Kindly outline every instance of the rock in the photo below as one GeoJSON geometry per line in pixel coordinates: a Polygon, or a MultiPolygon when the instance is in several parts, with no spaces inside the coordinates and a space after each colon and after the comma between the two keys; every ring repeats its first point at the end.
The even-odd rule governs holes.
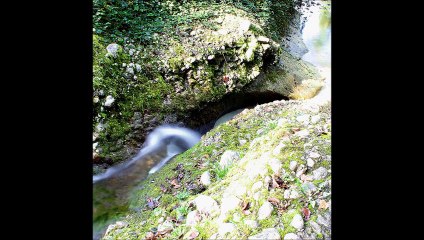
{"type": "Polygon", "coordinates": [[[295,234],[293,233],[288,233],[284,236],[284,240],[301,240],[301,238],[295,234]]]}
{"type": "Polygon", "coordinates": [[[193,202],[200,213],[206,213],[211,215],[215,215],[219,213],[219,207],[217,202],[212,198],[208,196],[204,195],[200,195],[194,199],[193,202]]]}
{"type": "Polygon", "coordinates": [[[282,167],[282,165],[281,161],[275,158],[272,158],[268,160],[268,164],[271,168],[274,173],[277,174],[279,173],[282,167]]]}
{"type": "Polygon", "coordinates": [[[278,155],[280,154],[282,149],[286,146],[284,143],[281,143],[279,144],[274,148],[272,153],[274,154],[272,155],[278,155]]]}
{"type": "Polygon", "coordinates": [[[194,225],[200,221],[201,219],[200,213],[196,210],[192,211],[187,214],[186,222],[186,226],[187,225],[189,226],[194,225]]]}
{"type": "Polygon", "coordinates": [[[163,232],[171,230],[174,228],[172,221],[166,220],[166,221],[160,224],[159,223],[158,229],[157,227],[158,232],[163,232]]]}
{"type": "Polygon", "coordinates": [[[159,218],[157,222],[158,224],[163,223],[165,219],[163,218],[165,217],[160,217],[162,218],[159,218]]]}
{"type": "Polygon", "coordinates": [[[134,73],[134,69],[133,68],[128,66],[126,69],[126,73],[133,75],[134,73]]]}
{"type": "Polygon", "coordinates": [[[240,159],[239,153],[231,150],[226,150],[221,157],[220,163],[219,163],[221,168],[223,168],[231,166],[232,164],[240,159]]]}
{"type": "Polygon", "coordinates": [[[317,223],[324,226],[328,228],[329,226],[330,228],[330,218],[328,214],[327,218],[325,218],[321,215],[318,215],[317,219],[317,223]]]}
{"type": "Polygon", "coordinates": [[[129,55],[132,56],[135,52],[137,50],[133,49],[130,49],[129,51],[129,55]]]}
{"type": "Polygon", "coordinates": [[[289,198],[292,199],[296,199],[300,197],[299,193],[295,190],[291,190],[289,198]]]}
{"type": "Polygon", "coordinates": [[[283,194],[284,199],[289,199],[290,197],[290,192],[292,192],[288,189],[286,189],[283,194]]]}
{"type": "Polygon", "coordinates": [[[265,188],[266,187],[268,187],[272,180],[270,176],[266,176],[264,179],[265,188]]]}
{"type": "Polygon", "coordinates": [[[218,233],[221,237],[225,237],[226,234],[229,233],[233,232],[236,228],[236,226],[232,223],[221,223],[218,227],[218,233]]]}
{"type": "Polygon", "coordinates": [[[312,172],[315,180],[317,180],[322,179],[326,177],[328,173],[327,169],[323,167],[321,167],[317,169],[312,172]]]}
{"type": "Polygon", "coordinates": [[[320,156],[320,154],[315,152],[311,152],[309,155],[310,158],[319,158],[320,156]]]}
{"type": "Polygon", "coordinates": [[[319,115],[314,115],[316,116],[312,116],[311,121],[314,125],[316,123],[321,119],[319,115]]]}
{"type": "Polygon", "coordinates": [[[258,42],[265,43],[269,43],[269,38],[268,38],[264,36],[259,36],[257,39],[258,42]]]}
{"type": "Polygon", "coordinates": [[[211,172],[207,171],[205,172],[201,175],[201,176],[200,180],[203,185],[205,186],[209,186],[211,183],[211,178],[210,173],[211,172]]]}
{"type": "Polygon", "coordinates": [[[307,168],[306,169],[305,165],[302,164],[298,166],[297,169],[295,176],[296,174],[296,177],[299,177],[306,172],[307,168]]]}
{"type": "Polygon", "coordinates": [[[220,234],[216,233],[212,235],[207,239],[214,240],[218,239],[218,235],[220,234]]]}
{"type": "Polygon", "coordinates": [[[311,226],[313,231],[318,234],[321,234],[321,228],[316,222],[312,221],[310,222],[310,226],[311,226]]]}
{"type": "Polygon", "coordinates": [[[241,202],[241,200],[234,196],[230,196],[222,199],[221,204],[221,215],[225,215],[226,213],[239,207],[239,205],[241,202]]]}
{"type": "Polygon", "coordinates": [[[239,141],[239,145],[242,146],[247,143],[247,140],[241,139],[239,141]]]}
{"type": "Polygon", "coordinates": [[[99,91],[98,95],[102,97],[103,96],[105,95],[104,90],[99,90],[99,91]]]}
{"type": "Polygon", "coordinates": [[[296,214],[293,218],[290,224],[292,226],[298,230],[302,229],[304,226],[304,222],[302,216],[300,214],[296,214]]]}
{"type": "Polygon", "coordinates": [[[118,44],[114,43],[110,44],[106,47],[107,52],[110,54],[114,57],[116,57],[119,49],[121,47],[118,44]]]}
{"type": "Polygon", "coordinates": [[[105,236],[109,234],[112,231],[116,229],[118,229],[126,227],[129,225],[127,222],[121,221],[119,221],[114,224],[109,225],[105,233],[105,236]]]}
{"type": "Polygon", "coordinates": [[[280,240],[281,238],[281,237],[278,230],[275,228],[268,228],[263,230],[258,234],[248,237],[249,240],[265,240],[263,239],[272,240],[280,240]]]}
{"type": "Polygon", "coordinates": [[[309,119],[310,115],[306,114],[296,117],[296,120],[299,122],[303,122],[301,123],[308,121],[309,121],[309,119]]]}
{"type": "Polygon", "coordinates": [[[256,202],[257,201],[263,197],[263,196],[262,192],[259,191],[253,194],[253,198],[256,202]]]}
{"type": "Polygon", "coordinates": [[[99,101],[99,96],[98,98],[97,96],[93,98],[93,103],[98,103],[99,101]]]}
{"type": "Polygon", "coordinates": [[[252,48],[249,48],[245,53],[245,58],[247,62],[249,62],[253,61],[254,57],[254,53],[252,48]]]}
{"type": "Polygon", "coordinates": [[[263,182],[261,181],[257,181],[259,182],[254,183],[251,188],[251,192],[255,192],[259,190],[263,187],[263,182]]]}
{"type": "Polygon", "coordinates": [[[309,136],[309,131],[306,129],[299,131],[295,133],[295,136],[297,136],[301,138],[307,138],[305,137],[309,136]]]}
{"type": "Polygon", "coordinates": [[[104,126],[102,123],[98,123],[96,126],[97,133],[98,132],[99,132],[103,131],[105,127],[104,126]]]}
{"type": "Polygon", "coordinates": [[[242,217],[240,213],[236,212],[235,212],[232,217],[233,217],[232,221],[237,223],[240,222],[242,217]]]}
{"type": "Polygon", "coordinates": [[[209,60],[211,60],[215,58],[215,56],[214,55],[210,55],[206,58],[209,60]]]}
{"type": "Polygon", "coordinates": [[[306,183],[302,184],[302,188],[309,196],[312,192],[316,191],[316,187],[313,183],[309,182],[304,182],[306,183]]]}
{"type": "MultiPolygon", "coordinates": [[[[199,234],[198,230],[194,228],[192,228],[185,234],[184,235],[182,239],[184,239],[191,240],[196,239],[199,234]]],[[[154,239],[156,238],[151,238],[154,239]]]]}
{"type": "Polygon", "coordinates": [[[258,220],[262,220],[268,218],[271,214],[273,210],[273,207],[271,203],[267,201],[259,208],[258,215],[258,220]]]}
{"type": "Polygon", "coordinates": [[[297,166],[297,162],[295,161],[291,161],[289,165],[290,170],[294,171],[295,170],[297,166]]]}
{"type": "Polygon", "coordinates": [[[135,64],[136,70],[139,72],[141,72],[141,65],[137,64],[135,64]]]}
{"type": "Polygon", "coordinates": [[[307,166],[311,168],[314,166],[315,162],[310,158],[308,158],[307,161],[307,166]]]}
{"type": "Polygon", "coordinates": [[[249,228],[254,229],[258,228],[259,227],[259,223],[257,221],[253,220],[244,220],[244,224],[248,226],[249,228]]]}
{"type": "Polygon", "coordinates": [[[93,143],[93,150],[95,150],[97,148],[98,144],[98,142],[94,142],[96,143],[93,143]]]}
{"type": "Polygon", "coordinates": [[[251,24],[252,23],[248,20],[244,20],[240,22],[240,24],[239,29],[242,34],[246,33],[250,28],[251,24]]]}
{"type": "Polygon", "coordinates": [[[114,103],[115,99],[110,95],[109,94],[106,98],[106,100],[104,104],[105,107],[109,107],[114,103]]]}

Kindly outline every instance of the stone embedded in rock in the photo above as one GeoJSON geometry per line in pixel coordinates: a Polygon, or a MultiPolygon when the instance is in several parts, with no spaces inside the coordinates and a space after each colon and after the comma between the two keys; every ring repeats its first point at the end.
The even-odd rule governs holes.
{"type": "Polygon", "coordinates": [[[295,135],[300,137],[301,138],[307,138],[305,137],[309,136],[309,131],[306,129],[299,131],[295,133],[295,135]]]}
{"type": "Polygon", "coordinates": [[[206,213],[212,215],[218,214],[219,212],[219,207],[217,202],[212,198],[208,196],[204,195],[200,195],[194,199],[193,202],[195,205],[198,211],[202,213],[206,213]]]}
{"type": "Polygon", "coordinates": [[[292,199],[296,199],[300,197],[299,193],[295,190],[291,190],[289,198],[292,199]]]}
{"type": "Polygon", "coordinates": [[[263,182],[261,181],[257,181],[259,182],[254,183],[251,188],[251,192],[256,192],[256,191],[261,189],[262,187],[263,189],[263,182]]]}
{"type": "Polygon", "coordinates": [[[319,180],[325,178],[327,176],[328,172],[326,168],[322,167],[321,167],[317,169],[312,172],[315,180],[319,180]]]}
{"type": "Polygon", "coordinates": [[[265,229],[261,232],[258,234],[248,237],[248,240],[265,240],[263,239],[272,240],[280,240],[281,238],[281,237],[278,230],[275,228],[269,228],[265,229]]]}
{"type": "Polygon", "coordinates": [[[314,115],[316,116],[312,116],[311,121],[311,122],[315,124],[316,123],[320,120],[320,116],[318,115],[314,115]]]}
{"type": "Polygon", "coordinates": [[[203,185],[205,186],[209,186],[211,183],[211,177],[209,171],[205,171],[207,172],[204,172],[201,176],[200,180],[203,185]]]}
{"type": "Polygon", "coordinates": [[[272,180],[270,176],[266,176],[264,179],[264,184],[267,189],[272,180]]]}
{"type": "Polygon", "coordinates": [[[309,121],[309,119],[310,115],[306,114],[296,117],[296,120],[299,122],[304,122],[309,121]]]}
{"type": "Polygon", "coordinates": [[[219,225],[218,229],[218,233],[221,237],[225,237],[226,234],[229,233],[233,232],[236,228],[236,226],[232,223],[223,223],[219,225]]]}
{"type": "Polygon", "coordinates": [[[273,207],[271,203],[267,201],[259,208],[258,215],[258,220],[262,220],[268,218],[271,214],[273,210],[273,207]]]}
{"type": "Polygon", "coordinates": [[[315,162],[310,158],[308,158],[307,161],[307,166],[311,168],[314,166],[315,162]]]}
{"type": "Polygon", "coordinates": [[[311,194],[312,192],[316,190],[316,186],[313,183],[309,182],[304,182],[306,183],[302,184],[302,189],[304,189],[304,190],[307,194],[311,194]]]}
{"type": "Polygon", "coordinates": [[[328,213],[327,218],[325,218],[321,215],[318,215],[317,219],[317,223],[324,226],[328,228],[329,226],[330,228],[330,216],[328,213]]]}
{"type": "Polygon", "coordinates": [[[106,47],[107,52],[113,56],[114,57],[116,57],[120,46],[118,44],[114,43],[110,44],[106,47]]]}
{"type": "Polygon", "coordinates": [[[244,220],[244,224],[248,226],[249,228],[254,229],[258,228],[259,227],[259,223],[257,221],[253,220],[244,220]]]}
{"type": "Polygon", "coordinates": [[[250,29],[251,23],[249,20],[244,20],[240,23],[239,30],[242,32],[240,33],[244,33],[246,32],[250,29]]]}
{"type": "Polygon", "coordinates": [[[291,190],[287,189],[285,190],[284,191],[283,195],[284,199],[289,199],[290,197],[291,190]]]}
{"type": "Polygon", "coordinates": [[[268,160],[268,164],[271,168],[274,173],[277,174],[278,174],[282,167],[282,165],[281,161],[275,158],[272,158],[268,160]]]}
{"type": "Polygon", "coordinates": [[[225,215],[228,212],[238,208],[241,201],[240,199],[234,196],[227,196],[229,197],[224,197],[221,202],[221,215],[225,215]]]}
{"type": "Polygon", "coordinates": [[[245,58],[247,62],[249,62],[253,60],[254,58],[254,53],[252,48],[249,48],[245,53],[245,58]]]}
{"type": "Polygon", "coordinates": [[[311,152],[309,155],[310,158],[316,158],[320,157],[320,154],[315,152],[311,152]]]}
{"type": "Polygon", "coordinates": [[[293,218],[290,224],[292,226],[298,230],[302,229],[304,226],[304,222],[302,216],[300,214],[296,214],[293,218]]]}
{"type": "Polygon", "coordinates": [[[221,168],[223,168],[231,166],[232,164],[240,159],[239,153],[231,150],[226,150],[221,157],[220,163],[219,164],[221,168]]]}
{"type": "Polygon", "coordinates": [[[316,222],[312,221],[309,223],[315,233],[320,234],[321,234],[321,228],[316,222]]]}
{"type": "Polygon", "coordinates": [[[282,149],[286,146],[284,143],[281,143],[279,144],[274,148],[272,153],[274,154],[272,155],[278,155],[280,154],[282,149]]]}
{"type": "Polygon", "coordinates": [[[159,232],[163,232],[171,230],[174,228],[172,221],[166,220],[166,221],[159,225],[157,229],[158,231],[159,232]]]}
{"type": "Polygon", "coordinates": [[[192,211],[187,214],[186,222],[186,226],[187,225],[189,226],[194,225],[200,221],[201,217],[198,211],[196,210],[192,211]]]}
{"type": "Polygon", "coordinates": [[[133,68],[128,66],[126,69],[126,72],[129,74],[133,75],[134,73],[134,69],[133,68]]]}
{"type": "Polygon", "coordinates": [[[301,240],[301,238],[294,233],[288,233],[284,236],[284,240],[301,240]]]}
{"type": "Polygon", "coordinates": [[[297,169],[295,176],[296,174],[296,177],[299,177],[306,172],[307,168],[306,169],[305,165],[302,164],[298,166],[297,169]]]}
{"type": "Polygon", "coordinates": [[[297,166],[297,162],[295,161],[291,161],[289,165],[290,170],[294,171],[295,170],[297,166]]]}
{"type": "Polygon", "coordinates": [[[264,43],[268,43],[269,42],[269,38],[268,38],[264,36],[259,36],[257,39],[258,42],[264,43]]]}
{"type": "Polygon", "coordinates": [[[110,95],[109,94],[106,98],[106,100],[104,104],[105,107],[109,107],[114,103],[115,99],[110,95]]]}

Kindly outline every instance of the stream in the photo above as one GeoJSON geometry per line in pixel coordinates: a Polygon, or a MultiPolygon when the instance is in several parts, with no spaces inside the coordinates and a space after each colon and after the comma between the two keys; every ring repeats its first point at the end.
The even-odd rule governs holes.
{"type": "MultiPolygon", "coordinates": [[[[106,226],[114,220],[111,216],[116,216],[126,211],[128,207],[128,203],[132,189],[148,176],[158,170],[176,155],[185,151],[200,141],[201,134],[205,134],[205,131],[194,131],[190,129],[173,126],[162,126],[157,128],[148,136],[144,146],[136,156],[124,163],[111,168],[104,174],[93,176],[93,239],[100,239],[104,233],[106,226]]],[[[302,60],[309,62],[316,66],[325,80],[325,85],[316,96],[309,100],[318,102],[327,101],[331,101],[331,1],[314,1],[315,4],[306,9],[302,8],[302,14],[305,18],[303,23],[302,36],[303,40],[308,50],[302,57],[302,60]]],[[[208,129],[217,127],[217,126],[230,120],[246,108],[241,108],[224,114],[215,121],[210,122],[208,129]]]]}

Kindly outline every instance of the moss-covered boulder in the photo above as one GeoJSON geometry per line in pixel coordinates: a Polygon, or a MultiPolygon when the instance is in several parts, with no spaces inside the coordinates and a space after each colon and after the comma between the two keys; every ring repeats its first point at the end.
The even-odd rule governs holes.
{"type": "Polygon", "coordinates": [[[291,57],[281,46],[281,42],[295,13],[295,1],[291,0],[279,1],[275,0],[267,1],[170,1],[162,2],[154,1],[138,2],[98,0],[94,2],[93,69],[93,163],[98,164],[95,173],[100,172],[109,165],[127,159],[136,153],[142,145],[146,135],[157,126],[166,123],[185,124],[191,115],[200,111],[210,104],[218,102],[225,96],[234,93],[264,92],[273,91],[284,96],[290,96],[296,84],[302,81],[312,71],[308,68],[301,69],[302,74],[297,74],[294,69],[298,62],[291,62],[291,57]]]}

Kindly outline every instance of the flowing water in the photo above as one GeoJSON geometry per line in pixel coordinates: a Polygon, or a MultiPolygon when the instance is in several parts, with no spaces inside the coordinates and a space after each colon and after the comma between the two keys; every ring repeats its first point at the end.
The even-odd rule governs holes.
{"type": "Polygon", "coordinates": [[[103,174],[97,175],[93,177],[93,239],[99,239],[104,232],[106,225],[112,221],[114,217],[126,211],[128,207],[128,202],[133,189],[150,174],[155,172],[176,155],[190,148],[200,141],[200,134],[190,129],[172,126],[160,126],[147,136],[145,145],[135,157],[128,161],[120,165],[111,168],[103,174]]]}

